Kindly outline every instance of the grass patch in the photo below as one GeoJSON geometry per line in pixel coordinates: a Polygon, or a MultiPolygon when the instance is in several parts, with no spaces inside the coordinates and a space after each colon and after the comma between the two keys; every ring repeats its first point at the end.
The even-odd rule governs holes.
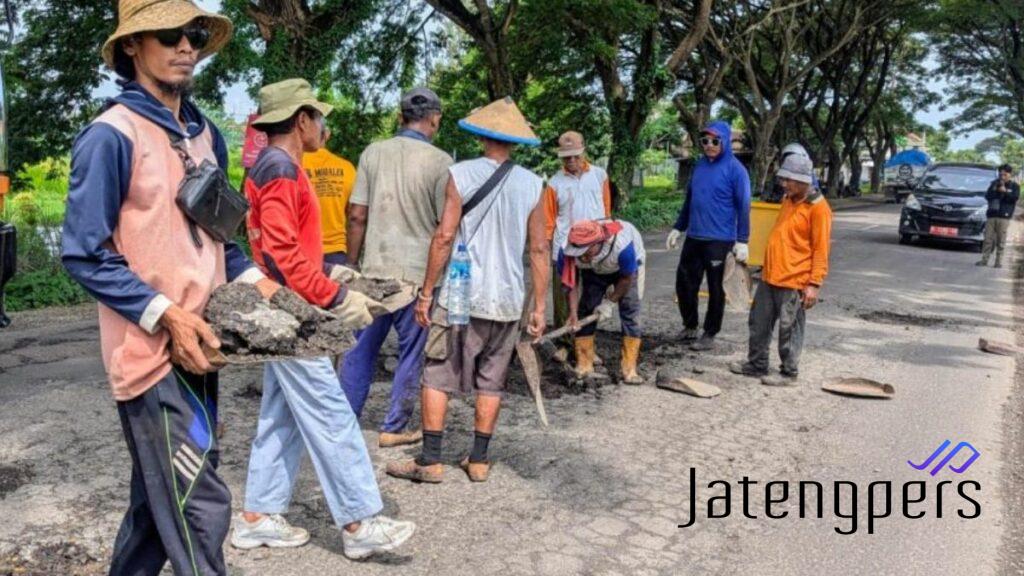
{"type": "Polygon", "coordinates": [[[634,189],[627,206],[616,213],[616,217],[630,222],[639,229],[643,231],[667,227],[673,224],[677,217],[683,201],[682,193],[675,189],[675,182],[671,178],[660,176],[652,176],[645,179],[643,188],[634,189]]]}

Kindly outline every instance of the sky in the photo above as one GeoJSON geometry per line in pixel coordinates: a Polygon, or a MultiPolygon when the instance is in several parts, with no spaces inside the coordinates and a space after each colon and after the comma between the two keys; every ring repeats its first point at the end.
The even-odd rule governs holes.
{"type": "MultiPolygon", "coordinates": [[[[256,105],[240,84],[228,88],[225,98],[225,104],[226,112],[239,119],[243,118],[251,112],[255,111],[256,105]]],[[[941,106],[937,105],[929,108],[915,111],[915,118],[921,122],[938,127],[941,122],[956,115],[958,110],[954,108],[941,109],[941,106]]],[[[996,133],[989,131],[977,131],[953,139],[949,147],[954,150],[973,148],[976,143],[996,133]]],[[[948,87],[947,83],[939,77],[928,83],[929,88],[941,94],[945,92],[948,87]]],[[[196,0],[197,4],[207,10],[216,11],[220,8],[221,0],[196,0]]],[[[98,91],[98,95],[105,96],[111,94],[116,89],[112,82],[103,85],[98,91]]],[[[926,65],[932,72],[938,68],[938,63],[930,58],[926,65]]]]}

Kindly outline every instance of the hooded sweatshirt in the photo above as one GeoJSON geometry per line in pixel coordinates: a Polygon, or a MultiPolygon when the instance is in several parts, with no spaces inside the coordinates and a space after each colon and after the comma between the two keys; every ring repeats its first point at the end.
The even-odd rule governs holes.
{"type": "Polygon", "coordinates": [[[124,83],[122,93],[107,102],[101,115],[79,134],[72,149],[71,170],[62,242],[62,261],[69,274],[98,301],[103,356],[115,399],[122,402],[141,395],[170,371],[169,336],[156,324],[171,303],[200,315],[213,289],[227,280],[256,281],[264,277],[234,243],[220,244],[200,230],[203,246],[198,248],[192,243],[186,218],[174,202],[184,170],[180,157],[171,149],[167,130],[181,137],[193,161],[214,160],[223,168],[227,165],[227,148],[219,132],[190,101],[182,101],[181,116],[186,125],[184,132],[170,110],[135,82],[124,83]]]}
{"type": "Polygon", "coordinates": [[[749,236],[749,216],[751,199],[750,180],[745,168],[732,152],[731,129],[727,122],[716,121],[709,124],[704,131],[721,138],[722,153],[713,160],[703,156],[697,163],[688,188],[688,192],[674,228],[679,231],[687,233],[687,237],[702,240],[729,241],[747,243],[749,236]]]}

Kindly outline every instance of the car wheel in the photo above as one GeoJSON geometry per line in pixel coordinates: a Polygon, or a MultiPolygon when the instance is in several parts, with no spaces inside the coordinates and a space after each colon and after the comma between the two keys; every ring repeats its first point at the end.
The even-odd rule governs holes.
{"type": "Polygon", "coordinates": [[[903,234],[901,233],[899,237],[899,243],[903,245],[907,245],[911,244],[912,239],[912,235],[908,234],[903,234]]]}

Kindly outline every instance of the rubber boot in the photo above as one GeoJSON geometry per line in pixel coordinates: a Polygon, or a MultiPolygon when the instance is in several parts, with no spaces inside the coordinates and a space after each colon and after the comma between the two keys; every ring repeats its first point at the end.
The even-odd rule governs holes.
{"type": "Polygon", "coordinates": [[[624,335],[621,348],[621,370],[624,383],[634,385],[642,384],[645,380],[637,373],[637,367],[641,343],[641,339],[637,337],[625,336],[624,335]]]}
{"type": "Polygon", "coordinates": [[[576,376],[580,378],[585,378],[593,374],[594,370],[595,344],[595,336],[575,336],[576,376]]]}

